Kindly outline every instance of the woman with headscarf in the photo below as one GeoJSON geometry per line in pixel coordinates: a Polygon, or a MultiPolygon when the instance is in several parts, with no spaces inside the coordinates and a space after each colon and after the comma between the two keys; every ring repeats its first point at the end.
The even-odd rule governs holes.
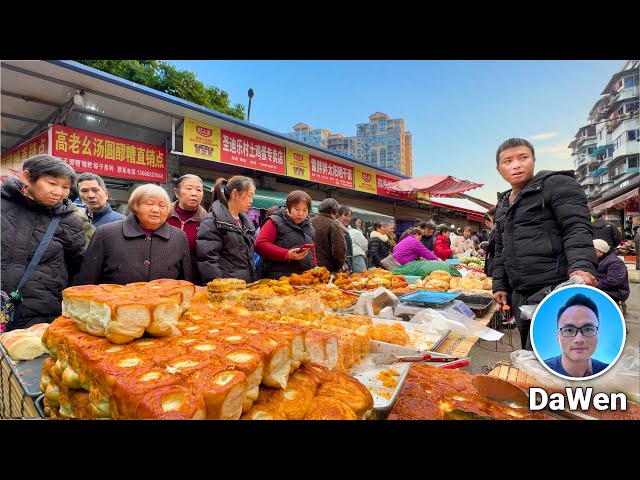
{"type": "Polygon", "coordinates": [[[85,255],[77,283],[80,285],[109,283],[121,285],[136,282],[146,282],[165,278],[192,281],[191,262],[187,237],[184,231],[170,225],[167,221],[171,201],[167,192],[156,184],[145,184],[136,188],[132,193],[128,202],[129,215],[122,220],[101,225],[97,228],[85,255]]]}
{"type": "Polygon", "coordinates": [[[32,258],[54,218],[58,217],[53,235],[40,260],[26,282],[19,290],[21,300],[14,300],[13,321],[10,328],[26,328],[38,323],[49,323],[61,314],[61,293],[70,283],[79,270],[85,246],[85,237],[81,219],[74,214],[77,207],[67,198],[75,179],[75,172],[69,165],[59,158],[48,155],[37,155],[26,160],[20,178],[9,177],[4,180],[1,189],[1,247],[1,289],[8,293],[16,290],[32,258]]]}
{"type": "Polygon", "coordinates": [[[295,190],[288,194],[285,207],[276,209],[263,223],[255,243],[255,250],[261,257],[259,265],[259,273],[261,278],[277,279],[283,276],[288,276],[292,273],[301,273],[314,267],[313,252],[308,249],[300,249],[302,245],[314,243],[315,231],[308,216],[311,209],[311,198],[305,191],[295,190]]]}
{"type": "Polygon", "coordinates": [[[176,181],[174,192],[177,199],[171,206],[167,222],[171,225],[184,231],[187,236],[191,258],[194,283],[198,284],[202,283],[197,269],[196,246],[196,239],[201,222],[207,212],[201,205],[204,193],[203,182],[199,176],[191,174],[185,174],[176,181]]]}
{"type": "Polygon", "coordinates": [[[219,177],[214,185],[213,198],[210,210],[201,222],[196,241],[196,252],[199,272],[204,283],[220,278],[237,278],[252,282],[258,279],[257,271],[254,261],[254,242],[255,228],[253,223],[246,213],[251,206],[256,188],[253,179],[243,176],[234,176],[227,180],[219,177]]]}

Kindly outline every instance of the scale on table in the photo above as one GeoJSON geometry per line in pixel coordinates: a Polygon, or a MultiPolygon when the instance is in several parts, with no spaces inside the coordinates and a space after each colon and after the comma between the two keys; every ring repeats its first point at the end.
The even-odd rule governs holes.
{"type": "Polygon", "coordinates": [[[451,310],[454,310],[473,319],[477,318],[475,314],[463,301],[455,299],[461,295],[456,293],[437,292],[421,290],[399,297],[399,301],[414,305],[420,308],[429,308],[440,311],[447,317],[446,313],[451,310]]]}

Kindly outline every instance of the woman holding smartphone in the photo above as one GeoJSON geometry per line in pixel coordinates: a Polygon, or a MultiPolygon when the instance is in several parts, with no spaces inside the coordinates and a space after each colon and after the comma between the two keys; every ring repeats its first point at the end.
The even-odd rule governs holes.
{"type": "Polygon", "coordinates": [[[311,207],[311,197],[305,192],[298,189],[289,193],[286,200],[286,206],[277,210],[263,223],[255,243],[255,251],[261,256],[258,271],[260,278],[278,279],[282,276],[288,276],[292,273],[301,273],[314,267],[314,258],[311,246],[314,242],[315,232],[308,217],[311,207]]]}

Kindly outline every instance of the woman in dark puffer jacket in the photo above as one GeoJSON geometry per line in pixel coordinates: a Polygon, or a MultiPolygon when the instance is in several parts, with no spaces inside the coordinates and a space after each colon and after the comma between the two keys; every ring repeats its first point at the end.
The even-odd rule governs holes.
{"type": "Polygon", "coordinates": [[[85,238],[81,219],[73,213],[77,207],[67,198],[75,178],[75,171],[61,159],[47,155],[37,155],[25,161],[20,179],[13,177],[7,178],[2,185],[1,220],[2,233],[1,238],[1,287],[3,291],[10,292],[16,289],[28,265],[54,216],[59,216],[60,220],[52,238],[36,268],[20,291],[23,301],[14,304],[14,321],[10,328],[24,328],[39,323],[49,323],[61,314],[61,291],[70,285],[80,266],[84,252],[85,238]]]}
{"type": "Polygon", "coordinates": [[[369,258],[369,266],[372,267],[386,268],[381,264],[381,260],[388,256],[391,251],[391,247],[389,243],[389,239],[387,235],[387,229],[386,225],[380,222],[374,223],[372,232],[371,232],[368,246],[369,258]]]}
{"type": "Polygon", "coordinates": [[[213,195],[213,201],[210,210],[201,222],[196,241],[196,252],[198,268],[205,284],[214,279],[221,278],[234,278],[243,279],[247,282],[252,282],[258,279],[257,271],[254,261],[254,240],[255,228],[253,223],[246,214],[251,206],[255,190],[255,185],[252,179],[244,176],[234,176],[227,180],[221,177],[215,183],[213,195]]]}

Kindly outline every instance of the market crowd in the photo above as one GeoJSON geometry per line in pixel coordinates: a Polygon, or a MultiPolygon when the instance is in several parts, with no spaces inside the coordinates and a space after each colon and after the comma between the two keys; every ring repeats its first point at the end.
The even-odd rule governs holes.
{"type": "Polygon", "coordinates": [[[570,172],[533,172],[535,158],[533,146],[523,139],[510,139],[497,149],[497,170],[513,188],[501,195],[496,206],[485,213],[485,230],[475,232],[467,225],[457,230],[423,219],[396,237],[393,223],[375,222],[365,232],[363,220],[354,216],[351,208],[329,197],[320,203],[317,216],[311,216],[312,197],[300,189],[288,193],[285,205],[271,208],[258,226],[248,216],[256,189],[254,180],[243,175],[215,181],[210,208],[203,207],[204,183],[197,175],[185,174],[176,181],[173,201],[166,190],[155,184],[141,184],[129,196],[126,217],[111,208],[105,180],[92,173],[77,174],[64,160],[48,155],[37,155],[26,160],[20,177],[9,176],[2,182],[2,301],[13,305],[12,329],[54,320],[61,312],[61,291],[71,285],[143,282],[161,278],[184,279],[201,286],[216,278],[240,278],[248,282],[303,272],[315,266],[323,266],[332,272],[360,272],[372,266],[391,270],[417,260],[444,260],[459,256],[485,257],[485,274],[494,277],[494,299],[515,308],[517,325],[525,346],[529,325],[517,315],[517,307],[536,299],[571,276],[579,276],[623,302],[628,296],[628,281],[613,252],[619,240],[607,226],[592,225],[584,193],[570,172]]]}

